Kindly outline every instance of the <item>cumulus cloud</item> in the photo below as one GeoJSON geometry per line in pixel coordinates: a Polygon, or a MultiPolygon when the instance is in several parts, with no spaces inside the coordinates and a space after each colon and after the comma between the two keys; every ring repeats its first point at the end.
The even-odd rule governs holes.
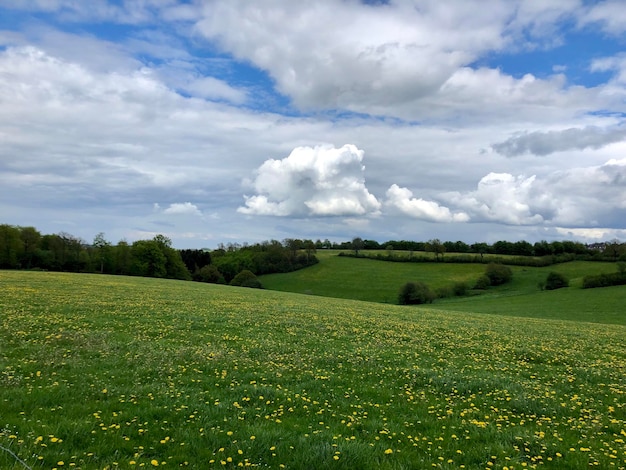
{"type": "Polygon", "coordinates": [[[581,228],[602,227],[622,228],[623,222],[616,225],[616,221],[623,220],[626,215],[626,159],[611,159],[603,165],[556,171],[541,177],[535,175],[528,177],[521,175],[515,176],[508,173],[490,173],[479,181],[476,190],[465,192],[453,192],[440,195],[449,205],[467,212],[473,222],[493,222],[511,225],[540,225],[581,228]]]}
{"type": "Polygon", "coordinates": [[[331,8],[319,8],[303,2],[267,1],[262,7],[246,1],[231,0],[214,2],[205,8],[205,17],[197,25],[198,30],[208,38],[218,40],[223,47],[239,58],[249,61],[269,72],[281,92],[292,97],[298,105],[307,108],[351,108],[364,103],[374,106],[392,106],[427,95],[440,87],[458,67],[469,63],[476,58],[477,52],[502,46],[505,42],[501,34],[511,12],[504,2],[499,2],[487,10],[470,1],[458,3],[453,10],[438,2],[426,2],[418,8],[402,3],[373,7],[354,2],[333,1],[331,8]]]}
{"type": "Polygon", "coordinates": [[[615,142],[626,140],[626,127],[617,127],[605,129],[594,126],[588,126],[583,128],[571,128],[559,131],[537,132],[526,133],[512,137],[500,143],[495,144],[491,147],[497,152],[508,157],[513,157],[529,153],[539,156],[545,156],[557,152],[569,150],[582,150],[587,148],[598,149],[615,142]]]}
{"type": "Polygon", "coordinates": [[[348,144],[340,148],[325,146],[295,148],[288,157],[281,160],[270,159],[262,164],[252,185],[257,194],[252,196],[245,196],[245,205],[237,210],[245,214],[283,216],[340,216],[373,215],[378,214],[381,204],[368,190],[365,185],[363,160],[364,152],[353,145],[348,144]]]}
{"type": "Polygon", "coordinates": [[[477,114],[489,112],[510,118],[531,109],[535,116],[542,116],[547,108],[581,109],[590,98],[583,90],[568,86],[562,77],[541,79],[531,76],[516,78],[503,74],[497,69],[473,69],[475,62],[486,54],[522,43],[530,49],[547,36],[553,41],[557,23],[578,13],[580,0],[561,0],[535,2],[493,1],[486,10],[482,1],[470,0],[455,3],[453,8],[445,2],[421,1],[418,8],[413,2],[396,2],[375,6],[359,2],[329,1],[326,9],[309,3],[274,0],[264,2],[262,7],[243,0],[214,1],[205,7],[204,16],[196,25],[198,31],[240,60],[248,61],[269,73],[280,92],[290,97],[296,105],[304,109],[346,109],[362,113],[412,119],[449,118],[452,110],[469,109],[477,114]]]}
{"type": "Polygon", "coordinates": [[[536,197],[536,177],[514,176],[507,173],[490,173],[480,180],[475,191],[464,193],[451,193],[446,196],[450,202],[468,212],[474,221],[496,221],[500,223],[512,225],[534,225],[543,222],[544,218],[539,212],[543,205],[538,203],[545,202],[541,196],[536,197]]]}
{"type": "Polygon", "coordinates": [[[414,218],[435,222],[465,222],[469,220],[469,216],[463,212],[452,213],[449,208],[442,206],[435,202],[413,197],[413,193],[409,189],[400,187],[394,183],[387,191],[386,195],[387,197],[386,205],[397,209],[404,214],[414,218]]]}
{"type": "Polygon", "coordinates": [[[163,209],[163,214],[172,215],[187,215],[202,216],[202,213],[196,205],[189,202],[183,203],[173,203],[168,206],[164,211],[163,209]]]}

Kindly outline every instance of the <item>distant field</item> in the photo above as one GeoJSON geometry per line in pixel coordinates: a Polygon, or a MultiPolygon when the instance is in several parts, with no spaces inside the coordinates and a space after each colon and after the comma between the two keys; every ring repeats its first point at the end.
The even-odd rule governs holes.
{"type": "MultiPolygon", "coordinates": [[[[565,319],[605,323],[626,324],[626,287],[581,290],[583,276],[616,271],[615,263],[575,261],[542,268],[511,266],[514,276],[511,283],[472,296],[437,300],[432,306],[438,309],[542,318],[565,319]],[[570,278],[570,288],[557,291],[542,292],[538,286],[552,270],[561,273],[570,278]]],[[[391,262],[336,256],[337,252],[319,251],[320,263],[313,267],[291,273],[261,276],[260,280],[267,289],[386,303],[396,303],[398,293],[402,285],[409,281],[423,281],[433,288],[449,285],[457,281],[467,281],[471,286],[485,270],[485,266],[480,264],[412,263],[391,262]]]]}
{"type": "Polygon", "coordinates": [[[405,282],[420,280],[426,282],[433,288],[450,284],[455,281],[474,281],[484,272],[485,266],[477,264],[460,264],[451,266],[441,263],[405,263],[387,262],[360,258],[340,257],[332,252],[323,252],[317,253],[320,263],[312,267],[291,273],[265,275],[259,277],[264,287],[268,289],[317,295],[377,302],[396,303],[399,290],[405,282]]]}
{"type": "Polygon", "coordinates": [[[626,468],[626,326],[461,313],[178,281],[94,275],[0,271],[0,469],[44,468],[123,469],[163,467],[216,468],[252,467],[275,468],[364,469],[437,468],[441,469],[626,468]]]}

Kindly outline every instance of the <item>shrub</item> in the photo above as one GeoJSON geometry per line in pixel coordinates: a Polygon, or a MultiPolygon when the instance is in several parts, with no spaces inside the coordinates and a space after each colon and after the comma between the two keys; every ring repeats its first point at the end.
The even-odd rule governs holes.
{"type": "Polygon", "coordinates": [[[399,294],[398,300],[400,304],[404,305],[417,304],[432,303],[435,297],[435,296],[428,286],[424,282],[407,282],[402,288],[399,294]]]}
{"type": "Polygon", "coordinates": [[[436,289],[435,294],[436,298],[449,298],[455,296],[453,287],[448,285],[449,286],[442,286],[436,289]]]}
{"type": "Polygon", "coordinates": [[[583,288],[591,288],[606,287],[626,284],[626,276],[618,272],[614,273],[604,273],[599,275],[591,276],[585,276],[583,279],[583,288]]]}
{"type": "Polygon", "coordinates": [[[509,267],[502,264],[491,263],[486,267],[485,275],[489,278],[491,286],[501,285],[511,281],[513,275],[512,271],[509,267]]]}
{"type": "Polygon", "coordinates": [[[553,290],[561,288],[568,287],[569,285],[569,279],[562,274],[555,272],[550,272],[547,277],[545,283],[545,290],[553,290]]]}
{"type": "Polygon", "coordinates": [[[467,283],[462,281],[460,281],[455,283],[453,287],[453,291],[455,296],[462,296],[466,295],[469,288],[467,283]]]}
{"type": "Polygon", "coordinates": [[[262,288],[262,286],[255,274],[248,270],[243,270],[234,277],[230,283],[231,286],[235,286],[257,288],[262,288]]]}
{"type": "Polygon", "coordinates": [[[476,282],[474,286],[474,289],[479,290],[486,290],[491,284],[490,278],[486,275],[485,274],[481,276],[480,276],[476,282]]]}

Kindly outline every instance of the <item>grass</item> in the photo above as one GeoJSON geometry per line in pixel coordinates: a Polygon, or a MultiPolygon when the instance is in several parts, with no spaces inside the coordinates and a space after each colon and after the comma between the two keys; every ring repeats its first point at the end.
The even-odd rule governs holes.
{"type": "MultiPolygon", "coordinates": [[[[518,266],[511,266],[514,276],[510,283],[465,297],[455,297],[437,300],[432,307],[438,309],[464,312],[485,313],[523,317],[560,319],[626,325],[626,287],[581,290],[583,276],[616,271],[615,263],[575,261],[541,268],[518,266]],[[561,273],[570,279],[570,288],[555,291],[541,291],[539,285],[552,270],[561,273]]],[[[314,267],[292,273],[267,275],[259,278],[266,289],[385,303],[397,303],[397,296],[402,285],[409,281],[423,281],[434,289],[450,285],[461,280],[472,286],[477,278],[484,273],[485,265],[477,264],[433,263],[401,263],[336,256],[336,251],[319,253],[320,263],[314,267]]]]}
{"type": "MultiPolygon", "coordinates": [[[[227,468],[240,467],[347,469],[455,468],[626,468],[626,327],[621,326],[460,313],[177,281],[88,275],[0,271],[0,444],[33,468],[127,469],[153,467],[227,468]]],[[[25,468],[9,453],[0,451],[0,469],[25,468]]]]}
{"type": "Polygon", "coordinates": [[[317,255],[320,260],[319,264],[297,272],[265,275],[258,277],[266,289],[333,297],[385,303],[397,303],[397,297],[401,286],[409,281],[424,281],[432,288],[445,286],[455,281],[474,282],[484,271],[485,265],[475,264],[411,263],[387,262],[362,258],[340,257],[333,252],[322,252],[317,255]]]}

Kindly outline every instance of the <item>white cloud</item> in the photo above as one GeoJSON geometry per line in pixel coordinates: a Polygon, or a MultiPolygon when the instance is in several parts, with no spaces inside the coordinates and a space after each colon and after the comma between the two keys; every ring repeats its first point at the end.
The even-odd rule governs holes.
{"type": "Polygon", "coordinates": [[[365,168],[362,164],[364,152],[353,145],[348,144],[340,148],[335,148],[327,145],[314,147],[299,147],[293,150],[288,157],[281,160],[270,159],[262,164],[252,185],[257,195],[245,197],[245,207],[240,207],[237,211],[246,214],[285,216],[289,215],[302,216],[337,216],[376,215],[380,208],[380,203],[366,188],[363,174],[365,168]]]}
{"type": "Polygon", "coordinates": [[[469,220],[469,216],[463,212],[452,213],[449,208],[441,206],[435,202],[413,197],[413,193],[408,188],[402,188],[394,183],[387,191],[387,197],[386,206],[396,208],[404,214],[415,218],[435,222],[465,222],[469,220]]]}
{"type": "Polygon", "coordinates": [[[516,176],[506,173],[490,173],[479,181],[476,190],[462,193],[453,192],[440,195],[452,206],[467,211],[473,221],[491,221],[504,224],[517,225],[541,225],[577,228],[609,227],[626,216],[626,159],[617,160],[613,159],[602,165],[555,171],[540,178],[534,175],[530,177],[516,176]]]}
{"type": "Polygon", "coordinates": [[[425,96],[440,87],[459,66],[469,63],[476,57],[476,52],[502,45],[501,29],[509,13],[504,3],[499,2],[488,9],[479,8],[471,1],[459,3],[452,10],[438,2],[426,2],[419,9],[405,3],[375,9],[355,2],[330,1],[325,8],[301,2],[267,1],[261,6],[249,2],[229,0],[214,2],[206,6],[204,19],[197,24],[198,30],[207,37],[218,40],[223,47],[242,59],[251,61],[271,74],[281,92],[291,96],[297,105],[307,108],[328,108],[374,106],[390,107],[425,96]]]}
{"type": "Polygon", "coordinates": [[[244,61],[249,61],[270,74],[280,92],[291,97],[296,105],[304,109],[346,109],[362,113],[425,120],[459,118],[459,111],[469,112],[468,121],[485,114],[507,119],[524,118],[531,114],[545,120],[546,110],[563,115],[583,108],[597,94],[573,87],[569,88],[563,76],[540,79],[530,75],[517,79],[492,68],[472,69],[474,62],[486,54],[527,42],[522,48],[533,48],[533,41],[554,40],[559,22],[578,14],[581,4],[580,0],[557,0],[542,2],[492,1],[486,9],[482,1],[469,0],[452,4],[438,1],[414,2],[392,2],[388,5],[373,7],[358,2],[328,1],[324,7],[311,3],[274,0],[264,2],[262,6],[241,0],[214,1],[205,7],[204,18],[195,26],[205,37],[216,41],[227,51],[244,61]]]}
{"type": "Polygon", "coordinates": [[[195,96],[201,97],[214,100],[225,100],[237,104],[242,104],[247,100],[247,95],[244,91],[234,88],[224,81],[211,77],[199,77],[191,80],[182,86],[183,90],[195,96]]]}
{"type": "Polygon", "coordinates": [[[599,2],[594,2],[584,13],[579,20],[581,24],[586,25],[592,23],[596,23],[600,24],[603,30],[611,34],[616,35],[623,34],[626,30],[626,11],[622,0],[606,0],[599,2]]]}
{"type": "Polygon", "coordinates": [[[467,193],[453,193],[446,195],[449,201],[468,212],[474,221],[495,221],[506,224],[515,225],[535,225],[544,221],[544,217],[538,213],[535,197],[535,175],[528,178],[521,176],[516,177],[507,173],[490,173],[480,180],[475,191],[467,193]]]}
{"type": "Polygon", "coordinates": [[[168,206],[164,211],[163,209],[163,214],[172,215],[185,215],[202,216],[202,213],[196,205],[189,202],[183,203],[173,203],[168,206]]]}

